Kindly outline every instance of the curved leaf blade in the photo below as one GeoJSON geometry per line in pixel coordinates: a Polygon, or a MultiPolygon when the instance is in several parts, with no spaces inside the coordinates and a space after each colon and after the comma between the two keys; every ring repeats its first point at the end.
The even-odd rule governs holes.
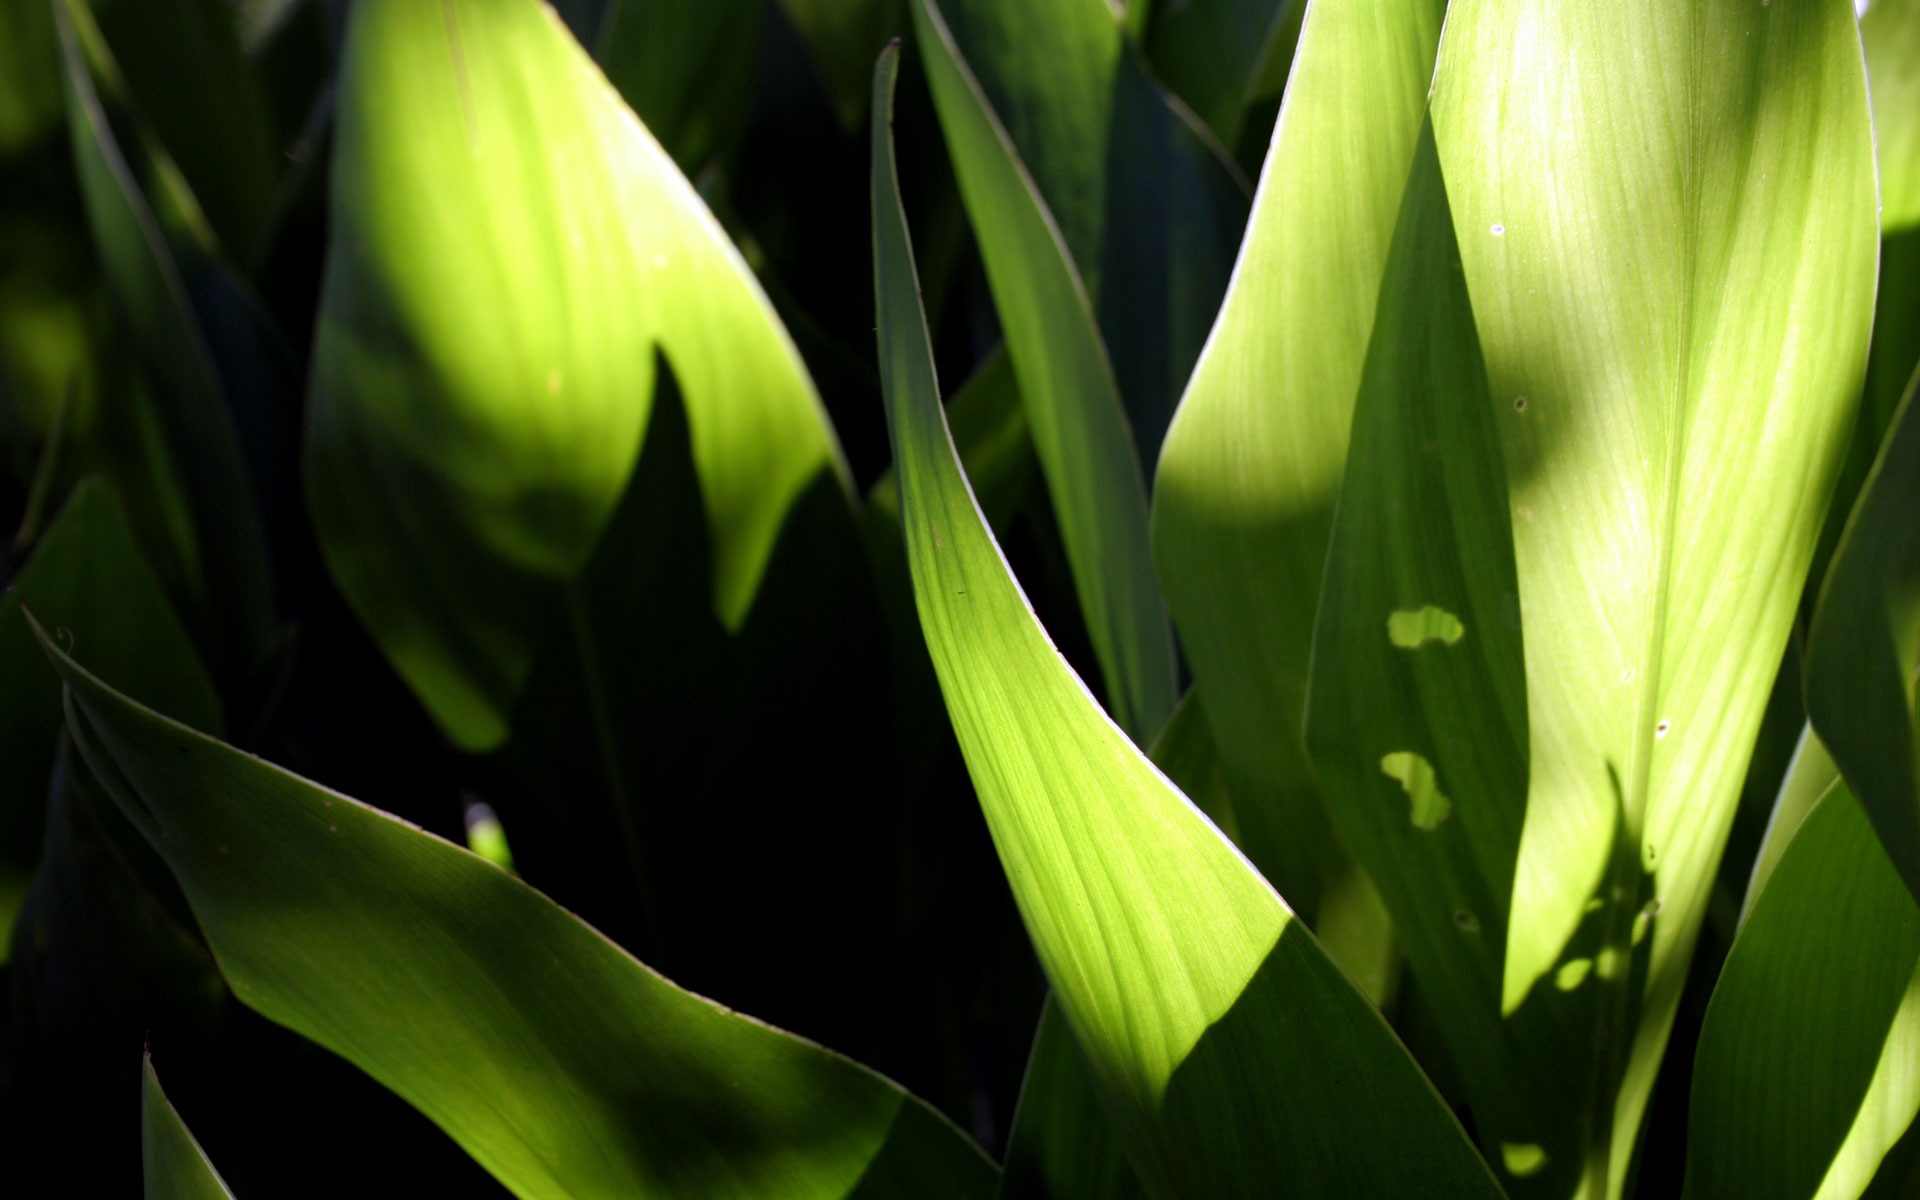
{"type": "Polygon", "coordinates": [[[1091,301],[1068,245],[933,0],[911,0],[916,31],[964,200],[979,238],[1033,439],[1059,519],[1076,588],[1116,720],[1144,744],[1173,710],[1176,697],[1172,637],[1152,574],[1148,545],[1146,488],[1117,385],[1093,316],[1091,301]]]}
{"type": "Polygon", "coordinates": [[[307,435],[307,482],[323,550],[338,582],[389,657],[451,736],[471,751],[497,746],[540,637],[554,620],[555,589],[580,571],[627,483],[648,418],[656,342],[672,359],[685,398],[713,550],[713,609],[731,629],[745,618],[787,512],[823,476],[847,486],[837,446],[801,360],[744,263],[690,186],[548,9],[532,0],[373,0],[355,6],[345,52],[332,186],[332,236],[319,320],[307,435]]]}
{"type": "MultiPolygon", "coordinates": [[[[893,159],[889,119],[874,122],[874,227],[879,350],[909,557],[923,632],[997,849],[1057,1002],[1126,1150],[1145,1179],[1170,1194],[1220,1195],[1257,1190],[1283,1178],[1300,1194],[1499,1194],[1453,1118],[1365,998],[1342,975],[1261,877],[1110,720],[1052,646],[1013,579],[972,497],[944,422],[893,159]]],[[[883,54],[875,76],[875,113],[889,114],[898,58],[883,54]]]]}
{"type": "Polygon", "coordinates": [[[1857,1197],[1920,1107],[1920,912],[1845,784],[1835,783],[1805,817],[1759,896],[1716,984],[1697,1050],[1688,1130],[1687,1195],[1766,1198],[1857,1197]]]}
{"type": "Polygon", "coordinates": [[[460,848],[166,719],[114,692],[46,641],[41,642],[67,686],[69,728],[96,775],[146,834],[178,879],[234,993],[256,1011],[342,1055],[430,1117],[516,1195],[755,1196],[986,1196],[996,1172],[956,1128],[891,1083],[844,1058],[682,991],[513,876],[460,848]]]}
{"type": "Polygon", "coordinates": [[[1861,18],[1860,27],[1872,89],[1872,101],[1881,187],[1883,233],[1891,235],[1920,225],[1920,0],[1875,0],[1861,18]]]}

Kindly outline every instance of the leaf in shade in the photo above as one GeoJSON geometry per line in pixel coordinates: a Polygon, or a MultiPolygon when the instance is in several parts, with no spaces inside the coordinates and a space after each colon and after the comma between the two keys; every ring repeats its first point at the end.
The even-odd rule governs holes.
{"type": "Polygon", "coordinates": [[[1920,912],[1845,784],[1836,781],[1803,819],[1753,906],[1714,988],[1694,1062],[1685,1190],[1689,1197],[1830,1198],[1860,1196],[1920,1110],[1920,965],[1920,912]]]}
{"type": "Polygon", "coordinates": [[[873,202],[879,352],[917,604],[928,647],[1002,864],[1062,1014],[1087,1062],[1090,1077],[1133,1165],[1155,1186],[1172,1194],[1241,1195],[1284,1179],[1298,1193],[1498,1195],[1497,1188],[1459,1126],[1380,1017],[1243,857],[1132,744],[1056,652],[1009,572],[969,490],[942,414],[893,159],[889,115],[898,50],[883,54],[875,76],[873,202]]]}
{"type": "Polygon", "coordinates": [[[452,738],[469,751],[497,747],[539,641],[560,620],[558,588],[582,569],[628,482],[646,426],[656,343],[672,357],[685,398],[713,552],[712,606],[726,627],[737,627],[751,606],[779,531],[798,500],[822,480],[845,489],[840,453],[801,361],[745,265],[691,188],[550,11],[533,0],[368,0],[353,7],[342,70],[331,197],[332,233],[316,343],[307,432],[307,481],[320,542],[336,580],[390,659],[452,738]]]}
{"type": "Polygon", "coordinates": [[[1876,231],[1872,135],[1855,15],[1850,2],[1571,7],[1545,0],[1470,0],[1451,6],[1433,86],[1432,121],[1504,454],[1525,652],[1528,796],[1510,903],[1501,1001],[1508,1013],[1557,981],[1585,928],[1599,927],[1593,1020],[1578,1037],[1596,1051],[1590,1088],[1570,1079],[1563,1102],[1591,1112],[1583,1185],[1599,1195],[1620,1195],[1768,699],[1842,459],[1862,376],[1873,304],[1876,231]]]}
{"type": "Polygon", "coordinates": [[[694,175],[717,153],[729,148],[744,129],[753,98],[759,13],[756,0],[705,0],[695,3],[654,0],[614,0],[607,9],[595,57],[622,98],[683,171],[694,175]]]}
{"type": "Polygon", "coordinates": [[[1306,0],[1191,0],[1187,3],[1165,6],[1153,17],[1146,47],[1160,79],[1192,108],[1224,145],[1231,147],[1238,143],[1249,104],[1258,98],[1263,72],[1285,30],[1291,10],[1306,0]]]}
{"type": "Polygon", "coordinates": [[[146,1200],[232,1200],[232,1194],[164,1092],[149,1056],[143,1056],[142,1143],[146,1200]]]}
{"type": "Polygon", "coordinates": [[[216,676],[240,681],[259,664],[272,633],[273,611],[264,544],[237,437],[214,364],[169,246],[113,135],[83,53],[83,44],[99,47],[85,7],[76,0],[61,0],[54,10],[61,38],[73,149],[90,222],[108,283],[130,326],[139,355],[154,383],[159,441],[185,501],[187,524],[176,528],[160,567],[216,676]]]}
{"type": "Polygon", "coordinates": [[[1916,896],[1920,896],[1920,746],[1916,745],[1915,675],[1920,668],[1920,401],[1920,373],[1916,373],[1848,524],[1821,591],[1809,634],[1806,697],[1811,724],[1861,803],[1896,869],[1916,896]]]}
{"type": "Polygon", "coordinates": [[[173,722],[117,694],[60,652],[41,631],[41,644],[67,683],[69,729],[93,770],[174,871],[234,993],[256,1011],[346,1057],[435,1121],[518,1196],[984,1196],[994,1187],[995,1169],[956,1129],[892,1084],[847,1060],[680,990],[513,876],[462,849],[173,722]]]}

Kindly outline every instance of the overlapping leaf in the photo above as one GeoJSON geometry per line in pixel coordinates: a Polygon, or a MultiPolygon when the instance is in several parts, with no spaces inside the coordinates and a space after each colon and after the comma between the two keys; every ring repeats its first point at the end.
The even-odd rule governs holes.
{"type": "Polygon", "coordinates": [[[1156,479],[1153,537],[1158,572],[1234,789],[1244,845],[1302,913],[1343,906],[1343,893],[1368,892],[1332,836],[1312,782],[1301,731],[1320,577],[1379,286],[1420,122],[1444,5],[1428,0],[1317,0],[1306,17],[1287,103],[1273,140],[1230,291],[1167,437],[1156,479]]]}
{"type": "MultiPolygon", "coordinates": [[[[1497,1195],[1493,1182],[1449,1113],[1376,1013],[1255,871],[1110,721],[1048,640],[1003,561],[971,495],[943,421],[886,121],[875,120],[873,180],[879,346],[916,599],[931,656],[1002,863],[1061,1010],[1130,1159],[1148,1181],[1173,1194],[1220,1195],[1256,1191],[1282,1179],[1300,1193],[1497,1195]]],[[[889,113],[897,55],[889,53],[876,72],[875,113],[889,113]]]]}
{"type": "Polygon", "coordinates": [[[497,745],[538,640],[553,622],[556,588],[579,572],[627,483],[647,420],[656,341],[671,357],[685,397],[713,551],[712,606],[730,628],[745,617],[786,514],[808,487],[843,470],[805,369],[743,262],[680,174],[558,22],[534,0],[459,0],[441,5],[375,0],[355,6],[342,71],[332,186],[332,237],[315,353],[307,448],[310,501],[336,579],[389,657],[453,738],[472,750],[497,745]]]}
{"type": "Polygon", "coordinates": [[[1715,987],[1696,1055],[1688,1132],[1687,1195],[1834,1200],[1861,1195],[1920,1107],[1920,911],[1845,784],[1835,783],[1805,816],[1758,897],[1715,987]]]}
{"type": "Polygon", "coordinates": [[[1171,636],[1151,573],[1146,536],[1147,494],[1116,381],[1094,321],[1089,295],[1069,247],[1005,128],[932,0],[913,0],[913,18],[961,188],[980,240],[1036,451],[1052,493],[1081,607],[1103,675],[1109,704],[1122,726],[1143,742],[1151,738],[1173,708],[1175,689],[1171,636]]]}
{"type": "Polygon", "coordinates": [[[1920,402],[1920,376],[1915,375],[1852,515],[1821,591],[1808,642],[1807,706],[1814,729],[1862,804],[1896,869],[1916,896],[1920,896],[1920,710],[1915,699],[1915,672],[1920,669],[1920,402]]]}
{"type": "Polygon", "coordinates": [[[42,638],[67,687],[69,727],[92,769],[173,869],[234,993],[254,1009],[344,1056],[428,1115],[519,1196],[967,1196],[990,1193],[996,1172],[956,1129],[892,1084],[846,1060],[680,990],[514,877],[464,850],[179,725],[118,695],[42,638]]]}
{"type": "Polygon", "coordinates": [[[1597,1194],[1619,1194],[1759,723],[1844,449],[1863,368],[1873,295],[1876,232],[1872,141],[1858,35],[1850,3],[1570,7],[1546,0],[1474,0],[1452,6],[1433,89],[1433,124],[1505,455],[1525,653],[1530,781],[1505,953],[1503,1007],[1511,1013],[1575,956],[1577,934],[1591,916],[1600,923],[1592,1094],[1563,1099],[1594,1114],[1585,1177],[1597,1194]]]}

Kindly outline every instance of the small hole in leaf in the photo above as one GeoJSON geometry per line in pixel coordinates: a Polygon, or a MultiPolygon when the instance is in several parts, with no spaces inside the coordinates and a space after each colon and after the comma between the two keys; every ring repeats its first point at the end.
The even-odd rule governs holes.
{"type": "Polygon", "coordinates": [[[1523,395],[1515,398],[1513,406],[1516,413],[1523,413],[1527,411],[1529,405],[1529,401],[1527,397],[1523,395]]]}
{"type": "Polygon", "coordinates": [[[1433,830],[1450,815],[1451,802],[1438,788],[1436,775],[1430,763],[1421,755],[1406,750],[1385,755],[1380,764],[1383,773],[1399,782],[1410,799],[1410,820],[1415,827],[1424,830],[1433,830]]]}
{"type": "Polygon", "coordinates": [[[1455,913],[1453,919],[1458,928],[1467,933],[1478,933],[1480,929],[1480,924],[1476,916],[1470,911],[1462,909],[1455,913]]]}
{"type": "Polygon", "coordinates": [[[1556,988],[1563,992],[1570,992],[1577,989],[1590,975],[1593,965],[1592,958],[1579,958],[1564,963],[1556,970],[1554,980],[1556,988]]]}
{"type": "Polygon", "coordinates": [[[1429,641],[1439,641],[1448,645],[1456,644],[1464,634],[1464,625],[1451,613],[1434,606],[1427,606],[1417,610],[1405,610],[1392,612],[1387,621],[1389,638],[1395,646],[1407,649],[1417,648],[1429,641]]]}
{"type": "Polygon", "coordinates": [[[1672,724],[1670,720],[1666,719],[1662,719],[1656,724],[1655,731],[1656,739],[1664,739],[1671,730],[1672,724]]]}

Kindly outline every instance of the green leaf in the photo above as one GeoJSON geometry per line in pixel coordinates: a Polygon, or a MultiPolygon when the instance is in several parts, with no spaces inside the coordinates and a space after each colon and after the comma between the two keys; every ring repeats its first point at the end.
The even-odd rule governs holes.
{"type": "Polygon", "coordinates": [[[68,689],[68,726],[97,776],[174,871],[234,993],[256,1011],[342,1055],[425,1113],[518,1196],[985,1196],[996,1172],[958,1131],[894,1085],[847,1060],[680,990],[519,880],[462,849],[173,722],[117,694],[41,637],[68,689]]]}
{"type": "Polygon", "coordinates": [[[1870,80],[1882,206],[1881,217],[1883,232],[1890,235],[1920,225],[1920,0],[1874,0],[1859,22],[1870,80]]]}
{"type": "Polygon", "coordinates": [[[1074,255],[1016,149],[932,0],[912,0],[916,30],[963,197],[976,229],[1037,452],[1063,533],[1067,556],[1112,711],[1122,727],[1144,744],[1162,724],[1176,701],[1171,635],[1152,574],[1148,548],[1146,488],[1118,389],[1074,255]]]}
{"type": "Polygon", "coordinates": [[[999,1195],[1002,1200],[1128,1200],[1145,1195],[1100,1104],[1079,1049],[1051,996],[1044,1006],[1014,1117],[999,1195]]]}
{"type": "Polygon", "coordinates": [[[889,39],[905,32],[907,21],[903,0],[780,0],[779,6],[803,40],[844,128],[855,131],[867,115],[872,57],[889,39]]]}
{"type": "Polygon", "coordinates": [[[1472,1108],[1477,1135],[1515,1194],[1568,1195],[1579,1178],[1587,1112],[1564,1098],[1592,1061],[1578,1031],[1591,1010],[1591,989],[1570,974],[1550,1000],[1503,1020],[1500,1001],[1513,872],[1526,804],[1525,695],[1506,484],[1490,394],[1433,141],[1429,131],[1421,136],[1388,264],[1355,408],[1351,443],[1329,552],[1315,646],[1307,732],[1322,793],[1347,843],[1380,888],[1428,1004],[1437,1016],[1472,1108]]]}
{"type": "Polygon", "coordinates": [[[1716,985],[1696,1053],[1688,1130],[1687,1195],[1836,1200],[1860,1195],[1920,1107],[1920,912],[1844,784],[1834,783],[1800,825],[1743,927],[1716,985]]]}
{"type": "MultiPolygon", "coordinates": [[[[1231,289],[1166,439],[1155,484],[1153,542],[1160,578],[1223,757],[1246,850],[1295,906],[1325,934],[1332,920],[1364,920],[1379,902],[1335,840],[1315,788],[1304,745],[1304,704],[1321,576],[1378,289],[1419,127],[1444,5],[1431,0],[1319,0],[1305,18],[1291,91],[1273,139],[1231,289]]],[[[1376,933],[1340,958],[1355,965],[1377,961],[1376,933]]]]}
{"type": "Polygon", "coordinates": [[[1744,896],[1740,919],[1743,926],[1801,825],[1814,807],[1840,777],[1838,768],[1810,725],[1804,728],[1776,798],[1760,848],[1754,859],[1749,883],[1744,896]]]}
{"type": "Polygon", "coordinates": [[[217,676],[241,679],[257,665],[272,634],[273,611],[262,535],[221,381],[164,234],[114,138],[83,53],[82,40],[98,49],[98,39],[79,0],[61,0],[54,10],[62,46],[72,144],[90,222],[110,288],[129,323],[140,358],[153,379],[159,438],[185,501],[188,525],[175,528],[160,568],[217,676]]]}
{"type": "Polygon", "coordinates": [[[557,587],[580,572],[628,481],[647,422],[655,342],[671,356],[685,396],[713,552],[713,608],[730,629],[744,619],[787,513],[818,479],[845,480],[838,449],[800,359],[744,263],[681,175],[554,17],[534,0],[369,0],[354,7],[340,83],[328,267],[317,334],[307,434],[308,491],[323,550],[337,581],[394,665],[456,742],[473,751],[498,745],[538,641],[556,621],[557,587]]]}
{"type": "Polygon", "coordinates": [[[1146,46],[1161,81],[1185,102],[1223,144],[1230,147],[1238,144],[1249,104],[1258,98],[1263,70],[1286,29],[1288,18],[1306,0],[1190,0],[1186,3],[1165,5],[1153,17],[1146,46]]]}
{"type": "Polygon", "coordinates": [[[42,666],[22,605],[48,625],[67,631],[74,654],[133,694],[204,730],[220,729],[219,701],[187,634],[142,555],[111,486],[94,479],[78,486],[0,599],[0,678],[6,681],[5,719],[0,719],[0,935],[11,929],[25,883],[41,853],[41,829],[56,741],[62,723],[59,682],[42,666]]]}
{"type": "MultiPolygon", "coordinates": [[[[1008,153],[1031,180],[1040,207],[1057,227],[1071,266],[1085,285],[1143,463],[1156,460],[1165,429],[1218,309],[1247,217],[1247,185],[1211,137],[1155,84],[1104,0],[1064,0],[1040,5],[1011,0],[943,0],[935,10],[950,32],[955,54],[1004,133],[1008,153]]],[[[984,180],[998,172],[975,158],[955,153],[955,170],[976,222],[997,300],[1024,277],[1006,269],[1012,262],[1031,272],[1036,266],[992,246],[999,231],[977,204],[984,180]]],[[[1032,372],[1030,343],[1014,338],[1015,369],[1032,372]]],[[[935,90],[944,125],[952,127],[954,95],[935,90]]]]}
{"type": "Polygon", "coordinates": [[[1750,756],[1841,460],[1862,375],[1873,300],[1876,231],[1872,142],[1858,34],[1848,0],[1766,5],[1567,6],[1550,0],[1476,1],[1452,7],[1433,87],[1432,118],[1504,450],[1525,648],[1529,782],[1504,961],[1503,1008],[1511,1013],[1562,966],[1590,914],[1601,925],[1595,1020],[1579,1038],[1596,1053],[1585,1183],[1597,1195],[1619,1195],[1750,756]]]}
{"type": "Polygon", "coordinates": [[[232,1200],[232,1194],[162,1089],[149,1055],[143,1055],[142,1140],[146,1200],[232,1200]]]}
{"type": "MultiPolygon", "coordinates": [[[[916,599],[930,654],[1004,869],[1058,1003],[1130,1159],[1148,1182],[1171,1194],[1240,1195],[1284,1179],[1299,1193],[1498,1195],[1457,1124],[1378,1015],[1240,854],[1134,746],[1060,657],[1032,612],[975,505],[942,415],[886,120],[875,119],[873,201],[879,351],[916,599]]],[[[874,112],[889,114],[898,52],[889,52],[876,71],[874,112]]]]}
{"type": "Polygon", "coordinates": [[[1915,374],[1849,522],[1822,588],[1809,635],[1806,698],[1812,726],[1857,795],[1902,879],[1920,897],[1920,746],[1915,746],[1920,710],[1915,701],[1915,672],[1920,669],[1920,402],[1920,373],[1915,374]]]}
{"type": "Polygon", "coordinates": [[[613,0],[607,11],[595,56],[612,84],[682,170],[692,174],[735,141],[745,125],[753,98],[760,5],[754,0],[715,0],[693,4],[678,0],[613,0]]]}
{"type": "Polygon", "coordinates": [[[206,211],[207,219],[237,263],[251,264],[262,248],[273,209],[278,161],[265,93],[242,47],[238,17],[226,0],[87,0],[138,105],[206,211]]]}

